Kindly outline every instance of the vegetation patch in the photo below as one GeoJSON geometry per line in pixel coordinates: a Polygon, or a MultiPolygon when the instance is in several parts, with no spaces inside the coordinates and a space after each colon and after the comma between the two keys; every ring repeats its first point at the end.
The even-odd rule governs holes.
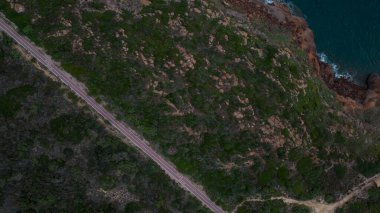
{"type": "MultiPolygon", "coordinates": [[[[358,178],[361,174],[372,175],[380,170],[378,142],[379,138],[378,124],[372,116],[359,119],[342,111],[335,101],[334,96],[314,74],[305,54],[282,27],[270,26],[260,19],[250,22],[243,18],[230,16],[218,1],[168,1],[158,0],[146,5],[126,6],[118,10],[111,6],[117,1],[105,1],[109,4],[98,3],[103,1],[33,1],[19,0],[26,8],[24,13],[16,14],[6,1],[0,1],[0,9],[36,43],[42,47],[69,72],[85,84],[91,94],[101,101],[123,121],[129,124],[151,142],[153,147],[177,166],[180,171],[188,175],[202,185],[211,198],[227,210],[231,210],[244,199],[258,194],[265,196],[285,195],[299,199],[313,199],[319,197],[331,202],[358,183],[358,178]]],[[[60,113],[48,125],[58,140],[82,144],[89,137],[96,137],[94,123],[71,114],[67,117],[60,113]],[[82,125],[92,131],[81,129],[82,125]]],[[[116,145],[107,140],[95,148],[97,159],[102,165],[111,162],[113,166],[102,166],[109,176],[109,169],[138,173],[145,168],[138,164],[132,164],[117,154],[106,160],[101,152],[116,152],[116,145]]],[[[111,183],[103,186],[114,189],[111,183]]],[[[285,208],[281,203],[278,208],[285,208]]],[[[128,183],[129,178],[122,179],[128,183]]]]}
{"type": "Polygon", "coordinates": [[[153,209],[162,212],[208,212],[196,200],[167,177],[162,170],[136,150],[110,134],[96,119],[95,115],[86,107],[79,109],[76,101],[70,102],[63,97],[69,91],[60,88],[59,84],[51,81],[28,63],[17,56],[9,44],[0,39],[0,52],[10,53],[0,56],[0,95],[0,164],[0,212],[149,212],[153,209]]]}

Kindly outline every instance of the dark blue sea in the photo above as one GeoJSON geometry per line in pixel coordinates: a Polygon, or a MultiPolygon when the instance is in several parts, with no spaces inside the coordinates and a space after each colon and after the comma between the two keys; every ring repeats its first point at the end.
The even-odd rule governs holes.
{"type": "Polygon", "coordinates": [[[318,52],[327,60],[335,65],[336,70],[342,74],[349,73],[357,83],[364,83],[367,76],[373,72],[380,73],[380,0],[290,0],[297,7],[293,7],[296,14],[301,15],[305,17],[314,33],[318,52]]]}

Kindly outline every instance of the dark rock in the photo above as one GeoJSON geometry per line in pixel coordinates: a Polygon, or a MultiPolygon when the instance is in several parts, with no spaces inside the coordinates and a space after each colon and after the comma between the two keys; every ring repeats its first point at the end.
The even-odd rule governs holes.
{"type": "Polygon", "coordinates": [[[380,75],[375,73],[373,73],[369,75],[367,79],[367,85],[369,90],[376,90],[380,91],[380,75]]]}
{"type": "Polygon", "coordinates": [[[323,80],[330,89],[336,92],[340,99],[347,99],[349,103],[353,102],[357,104],[359,109],[363,104],[365,109],[371,108],[374,104],[374,100],[380,99],[380,75],[376,74],[370,75],[367,81],[369,87],[359,85],[354,82],[344,78],[336,78],[330,65],[320,61],[317,55],[313,32],[312,32],[307,23],[303,18],[293,15],[285,4],[275,3],[274,6],[269,6],[258,0],[225,0],[228,4],[238,11],[245,13],[251,18],[260,18],[265,17],[266,20],[270,20],[274,24],[282,26],[286,28],[292,33],[294,38],[298,43],[301,49],[303,49],[307,53],[310,63],[314,66],[315,74],[323,80]]]}

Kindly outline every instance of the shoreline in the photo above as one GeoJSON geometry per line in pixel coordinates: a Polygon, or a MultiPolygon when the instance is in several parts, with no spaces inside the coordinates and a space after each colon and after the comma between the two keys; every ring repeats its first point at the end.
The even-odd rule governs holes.
{"type": "Polygon", "coordinates": [[[306,52],[310,62],[314,67],[316,75],[325,82],[326,86],[337,94],[337,100],[349,109],[369,109],[375,107],[377,100],[380,100],[380,75],[376,74],[370,74],[367,78],[366,85],[361,85],[356,83],[352,80],[343,77],[337,78],[333,70],[332,64],[322,61],[317,52],[313,32],[309,27],[307,21],[302,17],[294,15],[286,3],[274,1],[268,4],[260,0],[224,0],[237,11],[247,14],[248,18],[264,18],[274,24],[284,27],[290,31],[302,50],[306,51],[306,52]]]}

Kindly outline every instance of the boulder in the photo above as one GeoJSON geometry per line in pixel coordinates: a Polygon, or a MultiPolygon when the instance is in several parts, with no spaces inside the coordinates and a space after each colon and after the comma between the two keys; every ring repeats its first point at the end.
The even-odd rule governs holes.
{"type": "Polygon", "coordinates": [[[367,83],[368,89],[369,90],[379,91],[380,93],[380,75],[375,73],[371,73],[367,79],[367,83]]]}
{"type": "Polygon", "coordinates": [[[368,89],[367,91],[366,98],[363,105],[364,107],[364,109],[370,109],[375,107],[379,104],[377,104],[380,99],[380,75],[374,73],[368,76],[367,83],[368,89]]]}

